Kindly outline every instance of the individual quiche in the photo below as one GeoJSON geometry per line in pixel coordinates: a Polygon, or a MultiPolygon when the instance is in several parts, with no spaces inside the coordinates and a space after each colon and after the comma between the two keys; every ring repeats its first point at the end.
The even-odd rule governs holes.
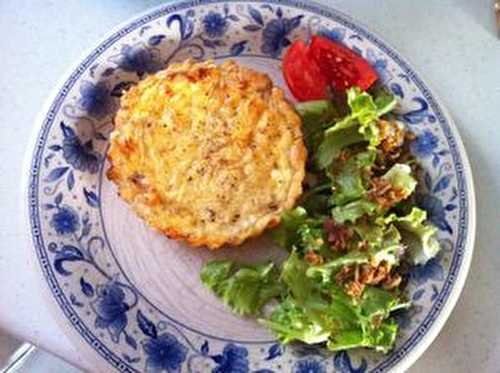
{"type": "Polygon", "coordinates": [[[217,66],[212,61],[195,62],[189,61],[170,65],[167,69],[145,78],[123,95],[111,137],[108,158],[111,164],[106,176],[117,185],[121,197],[131,205],[132,209],[152,227],[175,239],[183,239],[193,246],[206,246],[214,250],[226,244],[236,245],[278,223],[282,212],[292,207],[302,190],[306,156],[301,130],[301,119],[285,98],[281,89],[274,87],[268,76],[229,61],[217,66]]]}

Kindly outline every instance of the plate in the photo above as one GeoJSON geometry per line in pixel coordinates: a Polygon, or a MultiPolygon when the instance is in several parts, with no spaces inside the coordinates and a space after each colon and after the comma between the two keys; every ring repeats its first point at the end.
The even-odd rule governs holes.
{"type": "Polygon", "coordinates": [[[465,151],[449,114],[416,72],[400,55],[377,36],[347,16],[331,8],[294,0],[232,1],[200,1],[178,2],[152,10],[117,29],[85,56],[64,80],[41,115],[29,155],[29,174],[27,178],[26,210],[35,257],[60,316],[76,338],[102,370],[116,370],[128,372],[154,371],[223,372],[353,372],[403,370],[409,367],[433,340],[449,315],[464,284],[472,255],[475,227],[475,207],[471,172],[465,151]],[[215,257],[257,261],[270,257],[277,260],[282,254],[265,235],[244,245],[240,250],[223,250],[216,253],[192,249],[153,232],[118,198],[115,187],[103,176],[108,167],[105,158],[112,122],[122,91],[145,76],[173,62],[189,58],[223,60],[233,57],[240,63],[268,73],[277,85],[284,86],[280,69],[282,54],[294,39],[307,39],[313,34],[321,34],[345,44],[365,57],[376,68],[383,84],[399,98],[398,116],[417,136],[411,148],[423,169],[417,201],[438,229],[443,249],[438,257],[412,270],[409,279],[409,294],[415,305],[407,312],[398,315],[401,332],[394,350],[386,356],[365,350],[331,353],[315,347],[279,345],[267,331],[252,320],[234,316],[201,285],[198,276],[203,263],[215,257]]]}

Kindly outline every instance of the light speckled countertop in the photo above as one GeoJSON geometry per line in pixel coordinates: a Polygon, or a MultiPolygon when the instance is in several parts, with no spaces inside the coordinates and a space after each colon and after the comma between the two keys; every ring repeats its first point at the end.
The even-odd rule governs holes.
{"type": "MultiPolygon", "coordinates": [[[[329,4],[351,15],[365,24],[400,51],[426,79],[454,116],[472,164],[477,194],[478,228],[475,253],[470,273],[460,300],[441,333],[425,354],[412,368],[411,372],[499,372],[500,354],[500,287],[497,280],[500,262],[500,41],[496,37],[491,0],[337,0],[322,0],[322,4],[329,4]]],[[[80,55],[114,26],[139,12],[164,2],[148,0],[64,1],[2,0],[0,4],[0,87],[0,172],[2,179],[0,186],[0,292],[2,299],[0,310],[0,327],[19,337],[33,342],[81,366],[90,368],[58,327],[38,290],[39,276],[29,266],[29,257],[33,252],[24,239],[26,229],[20,217],[22,161],[37,113],[46,97],[58,80],[80,55]]]]}

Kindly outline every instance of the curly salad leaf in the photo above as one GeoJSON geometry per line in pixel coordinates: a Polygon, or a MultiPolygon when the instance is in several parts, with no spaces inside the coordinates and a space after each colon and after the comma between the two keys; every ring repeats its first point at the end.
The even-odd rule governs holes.
{"type": "Polygon", "coordinates": [[[384,92],[375,99],[368,93],[354,87],[347,91],[347,103],[351,111],[351,113],[338,122],[334,123],[328,128],[324,132],[322,141],[318,148],[316,158],[319,165],[323,169],[328,167],[334,159],[338,157],[342,149],[348,146],[362,142],[368,142],[368,149],[373,150],[379,145],[381,140],[379,128],[377,124],[378,119],[383,115],[389,113],[396,105],[395,97],[384,92]]]}
{"type": "Polygon", "coordinates": [[[371,94],[354,87],[348,91],[344,108],[331,101],[315,101],[298,104],[297,110],[303,119],[305,140],[309,151],[305,191],[297,207],[284,213],[280,225],[271,232],[274,241],[289,252],[289,256],[279,267],[272,264],[239,266],[227,261],[208,263],[201,273],[202,282],[236,313],[256,316],[262,324],[270,328],[283,344],[298,341],[309,344],[323,344],[332,351],[362,347],[388,352],[394,345],[398,329],[393,312],[411,306],[404,295],[404,275],[399,267],[404,262],[413,265],[423,264],[437,254],[440,248],[436,236],[436,228],[426,222],[426,213],[412,204],[417,182],[414,173],[414,162],[404,151],[402,136],[394,141],[386,137],[403,132],[405,127],[389,115],[396,104],[395,98],[383,90],[371,94]],[[270,306],[272,312],[262,312],[266,303],[270,306]],[[389,139],[391,146],[383,146],[389,139]]]}
{"type": "Polygon", "coordinates": [[[284,295],[284,299],[275,309],[269,318],[260,321],[273,331],[283,343],[295,341],[301,341],[310,344],[326,342],[328,348],[333,351],[347,349],[355,347],[370,347],[386,353],[392,346],[396,336],[397,326],[393,319],[388,319],[391,312],[399,309],[408,307],[408,303],[401,300],[398,293],[388,291],[374,287],[367,287],[361,297],[355,299],[348,296],[339,286],[332,282],[326,283],[315,281],[314,276],[310,274],[310,270],[314,268],[301,259],[298,254],[292,253],[282,267],[282,278],[288,289],[288,293],[284,295]]]}
{"type": "Polygon", "coordinates": [[[409,256],[413,265],[425,264],[430,259],[436,256],[440,249],[440,245],[435,236],[437,229],[432,225],[425,223],[426,217],[426,212],[416,207],[413,207],[409,215],[399,217],[395,214],[391,214],[383,219],[383,224],[395,223],[405,237],[407,245],[409,246],[409,256]]]}
{"type": "Polygon", "coordinates": [[[274,264],[272,263],[254,266],[244,266],[236,270],[234,264],[228,261],[216,261],[208,264],[204,267],[200,275],[202,281],[206,287],[213,291],[216,295],[220,297],[225,304],[229,306],[237,313],[241,315],[254,315],[260,311],[261,307],[271,299],[279,295],[282,291],[280,282],[278,280],[279,274],[274,264]]]}

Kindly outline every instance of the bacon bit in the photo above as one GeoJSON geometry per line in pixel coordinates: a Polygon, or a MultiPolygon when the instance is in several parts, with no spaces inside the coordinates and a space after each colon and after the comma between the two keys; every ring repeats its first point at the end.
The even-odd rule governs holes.
{"type": "Polygon", "coordinates": [[[382,315],[378,314],[379,315],[374,315],[371,320],[374,327],[377,328],[382,324],[383,319],[382,315]]]}
{"type": "Polygon", "coordinates": [[[390,267],[387,263],[383,262],[379,266],[375,267],[365,264],[361,266],[361,274],[359,280],[360,283],[371,285],[377,285],[386,279],[390,272],[390,267]]]}
{"type": "MultiPolygon", "coordinates": [[[[414,158],[413,157],[410,148],[411,142],[417,137],[411,132],[407,131],[398,123],[396,124],[402,128],[396,128],[393,132],[398,133],[394,136],[391,136],[387,139],[383,139],[380,147],[377,152],[377,156],[375,164],[373,168],[378,173],[383,173],[383,171],[389,169],[394,163],[407,163],[414,158]]],[[[382,132],[386,129],[380,128],[381,132],[382,132]]]]}
{"type": "Polygon", "coordinates": [[[380,148],[385,154],[389,154],[398,149],[403,145],[405,138],[405,133],[404,126],[396,121],[379,120],[378,125],[380,132],[381,141],[380,148]]]}
{"type": "Polygon", "coordinates": [[[343,149],[342,151],[341,149],[338,159],[342,162],[344,162],[348,160],[349,158],[349,151],[347,149],[343,149]]]}
{"type": "Polygon", "coordinates": [[[363,292],[365,285],[355,281],[351,281],[345,285],[345,290],[348,295],[354,298],[359,298],[363,292]]]}
{"type": "Polygon", "coordinates": [[[352,266],[345,266],[338,272],[335,278],[338,285],[344,284],[345,290],[348,295],[356,298],[360,296],[367,284],[375,286],[380,285],[387,290],[393,290],[401,284],[402,278],[398,273],[392,273],[392,267],[386,262],[382,262],[377,266],[373,266],[369,264],[365,264],[352,266]],[[350,279],[351,281],[345,282],[350,279]]]}
{"type": "Polygon", "coordinates": [[[322,256],[310,250],[305,254],[304,259],[310,264],[314,266],[317,266],[322,264],[324,260],[322,256]]]}
{"type": "Polygon", "coordinates": [[[338,285],[342,285],[351,275],[353,271],[353,267],[351,266],[345,266],[336,274],[335,278],[336,282],[338,285]]]}
{"type": "Polygon", "coordinates": [[[372,187],[368,194],[368,198],[376,203],[383,208],[386,209],[393,207],[397,203],[405,198],[406,196],[403,190],[399,188],[393,187],[388,181],[381,177],[376,177],[370,180],[372,187]]]}
{"type": "Polygon", "coordinates": [[[392,290],[396,288],[400,285],[402,281],[402,277],[398,274],[397,273],[393,275],[388,277],[387,277],[383,283],[383,288],[386,290],[392,290]]]}
{"type": "Polygon", "coordinates": [[[324,222],[323,227],[328,234],[328,241],[334,251],[345,251],[347,248],[347,243],[354,233],[349,228],[344,225],[340,225],[335,223],[334,219],[326,219],[324,222]]]}

